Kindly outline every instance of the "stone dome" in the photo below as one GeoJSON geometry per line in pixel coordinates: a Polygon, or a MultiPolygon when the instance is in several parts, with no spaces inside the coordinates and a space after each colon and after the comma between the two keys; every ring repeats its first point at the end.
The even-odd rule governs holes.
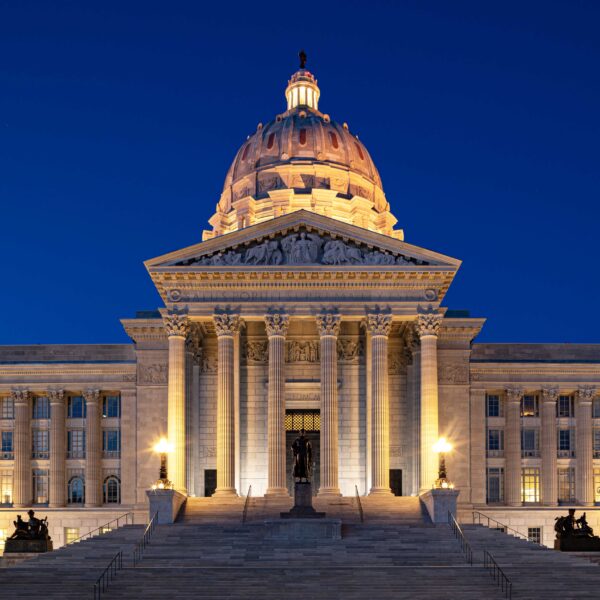
{"type": "Polygon", "coordinates": [[[239,149],[227,173],[215,215],[209,221],[214,230],[204,232],[203,239],[208,239],[297,210],[305,209],[401,239],[403,231],[392,229],[397,221],[390,212],[378,171],[365,146],[349,129],[347,123],[339,124],[317,109],[320,93],[315,76],[303,67],[291,77],[286,90],[287,110],[265,125],[260,123],[255,131],[239,149]]]}

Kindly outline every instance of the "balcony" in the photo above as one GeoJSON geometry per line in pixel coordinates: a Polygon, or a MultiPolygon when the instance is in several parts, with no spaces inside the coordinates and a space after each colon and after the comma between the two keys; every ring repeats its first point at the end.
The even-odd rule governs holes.
{"type": "Polygon", "coordinates": [[[559,449],[558,452],[558,458],[571,458],[575,457],[575,450],[571,450],[559,449]]]}
{"type": "Polygon", "coordinates": [[[0,454],[0,460],[13,460],[14,458],[14,452],[12,451],[1,451],[0,454]]]}
{"type": "Polygon", "coordinates": [[[119,459],[120,457],[120,451],[114,451],[104,450],[103,453],[103,458],[108,459],[119,459]]]}
{"type": "Polygon", "coordinates": [[[72,459],[83,459],[87,456],[84,450],[70,450],[68,451],[67,452],[67,458],[72,459]]]}
{"type": "Polygon", "coordinates": [[[487,452],[487,457],[490,458],[500,458],[504,457],[504,450],[500,449],[488,449],[487,452]]]}
{"type": "Polygon", "coordinates": [[[524,450],[522,449],[521,453],[521,457],[524,458],[536,458],[540,457],[540,450],[538,449],[528,450],[524,450]]]}
{"type": "Polygon", "coordinates": [[[45,450],[41,451],[33,451],[32,454],[32,459],[48,459],[49,457],[49,452],[48,450],[45,450]]]}

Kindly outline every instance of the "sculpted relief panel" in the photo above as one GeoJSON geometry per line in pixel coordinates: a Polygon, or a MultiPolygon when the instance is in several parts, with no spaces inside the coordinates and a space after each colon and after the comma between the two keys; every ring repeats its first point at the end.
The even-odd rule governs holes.
{"type": "Polygon", "coordinates": [[[440,384],[467,384],[469,381],[469,371],[467,366],[456,364],[440,365],[438,376],[438,380],[440,384]]]}
{"type": "Polygon", "coordinates": [[[425,265],[430,263],[396,253],[370,248],[351,241],[343,241],[327,235],[322,236],[306,231],[298,232],[258,242],[244,250],[229,250],[180,262],[179,266],[190,265],[221,266],[288,265],[308,265],[312,264],[337,265],[425,265]]]}
{"type": "Polygon", "coordinates": [[[168,366],[165,364],[152,364],[148,365],[139,365],[139,376],[140,384],[145,385],[158,385],[167,383],[168,371],[168,366]]]}

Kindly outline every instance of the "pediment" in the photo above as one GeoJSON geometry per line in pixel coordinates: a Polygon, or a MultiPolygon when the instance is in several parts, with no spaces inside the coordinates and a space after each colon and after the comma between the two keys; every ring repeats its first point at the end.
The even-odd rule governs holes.
{"type": "Polygon", "coordinates": [[[350,224],[302,210],[222,236],[195,245],[146,262],[148,270],[171,270],[205,269],[210,270],[255,268],[290,268],[315,266],[336,267],[364,267],[391,268],[448,267],[455,271],[460,265],[460,261],[350,224]]]}

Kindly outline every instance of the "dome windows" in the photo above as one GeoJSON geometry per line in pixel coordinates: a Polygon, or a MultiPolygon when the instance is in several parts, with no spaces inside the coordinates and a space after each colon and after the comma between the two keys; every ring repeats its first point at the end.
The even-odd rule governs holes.
{"type": "Polygon", "coordinates": [[[307,137],[307,129],[303,128],[299,130],[299,142],[302,146],[306,145],[307,137]]]}
{"type": "Polygon", "coordinates": [[[360,146],[357,142],[353,142],[355,143],[355,146],[359,155],[360,159],[364,161],[364,155],[362,150],[360,146]]]}
{"type": "Polygon", "coordinates": [[[275,135],[274,133],[270,133],[270,134],[268,137],[267,145],[267,149],[272,149],[274,144],[274,139],[275,135]]]}
{"type": "Polygon", "coordinates": [[[248,143],[245,147],[243,151],[241,159],[244,160],[248,159],[247,158],[250,147],[250,143],[248,143]]]}
{"type": "Polygon", "coordinates": [[[335,133],[330,131],[329,134],[330,141],[332,146],[334,149],[338,149],[339,146],[336,134],[335,133]]]}

